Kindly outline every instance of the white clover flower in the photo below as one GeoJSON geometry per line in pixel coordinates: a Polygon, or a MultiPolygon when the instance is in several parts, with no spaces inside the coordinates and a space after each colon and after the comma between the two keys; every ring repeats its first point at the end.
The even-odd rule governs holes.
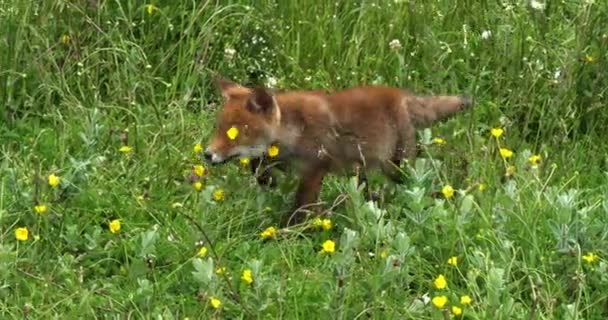
{"type": "Polygon", "coordinates": [[[234,56],[236,54],[236,50],[232,48],[226,48],[224,51],[224,57],[229,60],[231,60],[234,56]]]}
{"type": "Polygon", "coordinates": [[[276,86],[278,81],[277,80],[277,79],[271,76],[272,77],[268,77],[266,81],[266,86],[269,87],[274,87],[276,86]]]}
{"type": "Polygon", "coordinates": [[[490,30],[486,30],[482,32],[481,37],[483,40],[487,40],[492,37],[492,32],[490,30]]]}
{"type": "Polygon", "coordinates": [[[534,9],[539,11],[543,11],[544,10],[546,5],[545,3],[534,0],[531,0],[530,2],[530,6],[534,9]]]}
{"type": "Polygon", "coordinates": [[[394,39],[389,42],[389,46],[391,49],[392,50],[398,50],[402,48],[402,46],[399,40],[398,39],[394,39]]]}

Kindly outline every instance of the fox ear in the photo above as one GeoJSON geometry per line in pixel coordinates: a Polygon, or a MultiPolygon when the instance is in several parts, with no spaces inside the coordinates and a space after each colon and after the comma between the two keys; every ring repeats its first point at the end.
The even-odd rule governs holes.
{"type": "Polygon", "coordinates": [[[246,105],[246,107],[250,112],[255,113],[271,113],[274,107],[275,101],[273,96],[271,92],[262,86],[257,87],[253,88],[251,96],[246,105]]]}
{"type": "Polygon", "coordinates": [[[232,81],[221,76],[216,76],[214,80],[215,84],[221,91],[222,95],[225,99],[229,99],[231,97],[235,97],[241,95],[249,94],[249,90],[232,81]]]}

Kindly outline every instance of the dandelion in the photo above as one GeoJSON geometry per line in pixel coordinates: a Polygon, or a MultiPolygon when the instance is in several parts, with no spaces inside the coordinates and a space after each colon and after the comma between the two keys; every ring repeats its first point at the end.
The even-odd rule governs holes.
{"type": "Polygon", "coordinates": [[[38,214],[42,214],[46,213],[48,209],[46,205],[42,204],[34,206],[34,211],[38,214]]]}
{"type": "Polygon", "coordinates": [[[220,201],[224,200],[225,194],[223,190],[222,189],[218,189],[214,191],[212,196],[214,200],[219,202],[220,201]]]}
{"type": "Polygon", "coordinates": [[[231,140],[235,140],[237,137],[239,133],[239,130],[235,127],[230,127],[232,128],[228,129],[226,133],[229,139],[231,140]]]}
{"type": "Polygon", "coordinates": [[[54,174],[50,174],[48,177],[48,182],[49,186],[53,187],[57,187],[59,185],[61,180],[60,177],[54,174]]]}
{"type": "Polygon", "coordinates": [[[39,241],[41,239],[40,235],[36,234],[38,235],[34,235],[34,241],[39,241]]]}
{"type": "Polygon", "coordinates": [[[591,264],[598,260],[598,256],[593,253],[594,252],[590,252],[585,255],[582,256],[582,260],[589,264],[591,264]]]}
{"type": "Polygon", "coordinates": [[[447,286],[447,282],[445,278],[441,273],[433,282],[436,288],[439,289],[445,289],[447,286]]]}
{"type": "Polygon", "coordinates": [[[440,309],[444,307],[446,305],[447,301],[448,300],[446,296],[442,295],[438,296],[436,296],[432,298],[432,302],[435,307],[440,309]]]}
{"type": "Polygon", "coordinates": [[[125,154],[127,154],[131,152],[132,150],[133,149],[129,146],[125,145],[121,147],[120,146],[119,151],[125,154]]]}
{"type": "Polygon", "coordinates": [[[492,128],[491,131],[491,135],[496,138],[498,138],[502,136],[504,132],[505,131],[501,128],[492,128]]]}
{"type": "Polygon", "coordinates": [[[447,185],[443,187],[441,192],[446,199],[450,199],[454,197],[454,190],[452,186],[451,185],[447,185]]]}
{"type": "Polygon", "coordinates": [[[276,234],[276,228],[273,226],[267,228],[259,234],[262,239],[265,239],[274,238],[276,234]]]}
{"type": "Polygon", "coordinates": [[[109,231],[114,234],[115,234],[120,231],[121,227],[121,223],[119,219],[113,219],[109,224],[109,231]]]}
{"type": "Polygon", "coordinates": [[[278,156],[279,152],[279,148],[277,146],[273,145],[269,147],[267,151],[270,158],[274,158],[274,157],[278,156]]]}
{"type": "Polygon", "coordinates": [[[193,148],[193,152],[196,154],[200,154],[198,153],[202,152],[203,148],[201,144],[200,143],[196,143],[198,144],[195,144],[193,148]]]}
{"type": "Polygon", "coordinates": [[[459,316],[461,315],[463,311],[462,308],[461,308],[457,306],[452,306],[451,310],[453,315],[455,316],[459,316]]]}
{"type": "Polygon", "coordinates": [[[245,269],[242,274],[241,278],[245,283],[250,284],[253,282],[252,271],[249,269],[245,269]]]}
{"type": "Polygon", "coordinates": [[[472,303],[472,301],[471,297],[467,295],[464,295],[460,297],[460,303],[463,305],[468,305],[472,303]]]}
{"type": "Polygon", "coordinates": [[[535,0],[531,0],[533,1],[530,1],[530,5],[532,9],[539,11],[543,11],[545,8],[545,3],[540,2],[535,0]]]}
{"type": "Polygon", "coordinates": [[[221,305],[221,301],[218,298],[214,297],[210,297],[210,301],[209,299],[210,304],[214,309],[218,309],[221,305]]]}
{"type": "Polygon", "coordinates": [[[193,168],[194,174],[200,177],[204,175],[205,171],[205,168],[201,165],[195,165],[193,168]]]}
{"type": "Polygon", "coordinates": [[[71,39],[70,35],[66,34],[65,34],[60,37],[60,41],[65,45],[66,45],[70,44],[72,39],[71,39]]]}
{"type": "Polygon", "coordinates": [[[438,138],[434,138],[433,141],[436,144],[442,146],[446,144],[447,143],[444,139],[437,137],[438,138]]]}
{"type": "Polygon", "coordinates": [[[513,151],[507,148],[500,148],[499,152],[500,152],[501,157],[505,158],[503,159],[508,159],[512,157],[513,155],[513,151]]]}
{"type": "Polygon", "coordinates": [[[216,274],[221,275],[225,274],[226,272],[226,267],[217,267],[215,271],[216,274]]]}
{"type": "Polygon", "coordinates": [[[250,161],[251,160],[247,157],[244,157],[240,159],[240,163],[242,167],[247,167],[249,165],[250,161]]]}
{"type": "Polygon", "coordinates": [[[146,12],[150,15],[156,10],[156,7],[155,6],[151,4],[146,4],[148,5],[145,5],[146,12]]]}
{"type": "Polygon", "coordinates": [[[454,256],[450,257],[447,261],[448,264],[456,267],[458,263],[458,258],[457,256],[454,256]]]}
{"type": "Polygon", "coordinates": [[[28,240],[29,234],[29,232],[27,228],[25,227],[22,227],[15,229],[15,238],[19,241],[24,241],[28,240]]]}
{"type": "Polygon", "coordinates": [[[335,242],[331,240],[327,240],[322,244],[322,248],[321,252],[324,253],[331,253],[335,252],[335,242]]]}
{"type": "Polygon", "coordinates": [[[396,50],[394,51],[401,49],[402,47],[400,40],[396,39],[394,39],[389,42],[389,46],[391,50],[396,50]]]}
{"type": "Polygon", "coordinates": [[[203,186],[202,182],[198,181],[197,181],[193,183],[193,187],[196,191],[200,192],[203,188],[203,186]]]}
{"type": "Polygon", "coordinates": [[[528,160],[533,166],[537,166],[541,162],[542,158],[540,155],[533,155],[529,157],[528,160]]]}
{"type": "Polygon", "coordinates": [[[487,40],[491,38],[492,34],[493,33],[489,30],[486,30],[482,32],[481,37],[483,40],[487,40]]]}
{"type": "Polygon", "coordinates": [[[197,256],[202,258],[202,257],[206,256],[206,255],[208,251],[208,249],[204,246],[202,246],[198,251],[197,256]]]}

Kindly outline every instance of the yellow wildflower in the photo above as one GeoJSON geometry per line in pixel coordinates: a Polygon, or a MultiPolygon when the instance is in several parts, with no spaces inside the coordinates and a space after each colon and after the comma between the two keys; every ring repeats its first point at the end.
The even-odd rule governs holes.
{"type": "Polygon", "coordinates": [[[250,284],[253,282],[252,271],[249,269],[245,269],[242,274],[241,278],[245,283],[250,284]]]}
{"type": "Polygon", "coordinates": [[[226,267],[217,267],[215,271],[216,274],[221,275],[225,274],[226,272],[226,267]]]}
{"type": "Polygon", "coordinates": [[[598,258],[599,257],[592,252],[590,252],[585,255],[582,256],[582,261],[583,259],[586,263],[591,264],[595,262],[598,258]]]}
{"type": "Polygon", "coordinates": [[[487,189],[487,186],[485,184],[481,183],[478,185],[478,190],[481,191],[483,191],[487,189]]]}
{"type": "Polygon", "coordinates": [[[279,148],[277,146],[273,145],[272,145],[267,149],[269,157],[273,158],[277,156],[278,156],[279,152],[279,148]]]}
{"type": "Polygon", "coordinates": [[[464,305],[468,305],[472,303],[472,299],[468,295],[464,295],[460,297],[460,303],[464,305]]]}
{"type": "Polygon", "coordinates": [[[214,297],[211,297],[209,301],[210,301],[210,304],[213,308],[217,309],[221,306],[221,302],[218,298],[214,297]]]}
{"type": "Polygon", "coordinates": [[[440,309],[444,307],[446,304],[448,300],[446,296],[442,295],[440,296],[436,296],[432,298],[432,302],[435,307],[440,309]]]}
{"type": "Polygon", "coordinates": [[[199,250],[197,254],[197,256],[202,258],[202,257],[206,256],[206,255],[208,251],[208,249],[204,246],[202,246],[199,250]]]}
{"type": "Polygon", "coordinates": [[[203,148],[201,144],[199,143],[198,143],[194,145],[193,150],[194,153],[197,154],[201,152],[202,152],[203,148]]]}
{"type": "Polygon", "coordinates": [[[433,282],[436,288],[439,289],[445,289],[447,286],[447,282],[445,278],[441,273],[433,282]]]}
{"type": "Polygon", "coordinates": [[[245,167],[249,164],[250,160],[248,157],[244,157],[240,159],[240,164],[244,167],[245,167]]]}
{"type": "Polygon", "coordinates": [[[335,242],[331,240],[326,240],[322,245],[322,252],[325,253],[331,253],[335,252],[335,242]]]}
{"type": "Polygon", "coordinates": [[[263,240],[264,239],[274,238],[276,234],[276,228],[273,226],[271,226],[267,228],[262,232],[261,231],[260,236],[263,240]]]}
{"type": "Polygon", "coordinates": [[[442,188],[442,191],[441,191],[445,198],[448,199],[453,198],[454,194],[454,190],[452,186],[451,185],[447,185],[442,188]]]}
{"type": "Polygon", "coordinates": [[[327,231],[332,229],[333,225],[331,220],[329,219],[323,219],[322,222],[321,227],[325,230],[327,231]]]}
{"type": "Polygon", "coordinates": [[[34,211],[39,214],[43,214],[47,212],[48,209],[46,205],[42,204],[34,206],[34,211]]]}
{"type": "Polygon", "coordinates": [[[194,174],[200,177],[204,175],[205,171],[205,168],[201,165],[195,165],[193,168],[194,174]]]}
{"type": "Polygon", "coordinates": [[[502,136],[504,132],[505,131],[501,128],[492,128],[491,131],[491,135],[496,138],[498,138],[502,136]]]}
{"type": "Polygon", "coordinates": [[[505,148],[500,148],[500,150],[499,151],[501,156],[505,159],[511,158],[513,155],[513,151],[509,149],[505,148]]]}
{"type": "Polygon", "coordinates": [[[38,235],[34,235],[34,239],[35,241],[39,241],[41,239],[40,235],[36,234],[38,235]]]}
{"type": "Polygon", "coordinates": [[[145,5],[146,12],[150,15],[156,10],[156,7],[155,6],[151,4],[146,4],[148,5],[145,5]]]}
{"type": "Polygon", "coordinates": [[[458,262],[458,258],[457,256],[453,256],[451,257],[447,260],[447,262],[448,264],[453,266],[457,266],[458,262]]]}
{"type": "Polygon", "coordinates": [[[64,44],[67,45],[71,43],[71,39],[70,35],[66,34],[65,34],[60,37],[60,41],[64,44]]]}
{"type": "Polygon", "coordinates": [[[463,311],[462,308],[461,308],[457,306],[452,306],[451,310],[453,315],[455,316],[459,316],[461,315],[463,311]]]}
{"type": "Polygon", "coordinates": [[[218,189],[214,191],[212,196],[215,201],[220,201],[224,200],[225,194],[223,190],[222,189],[218,189]]]}
{"type": "Polygon", "coordinates": [[[585,57],[585,61],[588,63],[593,63],[595,62],[595,58],[591,55],[590,54],[586,54],[585,57]]]}
{"type": "Polygon", "coordinates": [[[125,145],[123,146],[118,150],[121,152],[125,154],[130,153],[132,150],[133,149],[129,146],[125,145]]]}
{"type": "Polygon", "coordinates": [[[235,127],[231,127],[226,133],[229,139],[231,140],[235,140],[237,137],[239,133],[239,130],[235,127]]]}
{"type": "Polygon", "coordinates": [[[380,252],[380,257],[384,259],[384,258],[388,257],[388,250],[385,249],[380,252]]]}
{"type": "Polygon", "coordinates": [[[203,186],[202,182],[198,181],[197,181],[193,183],[193,186],[195,190],[200,192],[203,188],[203,186]]]}
{"type": "Polygon", "coordinates": [[[20,241],[24,241],[28,240],[29,234],[29,232],[27,228],[25,227],[22,227],[15,229],[15,238],[20,241]]]}
{"type": "Polygon", "coordinates": [[[119,219],[113,219],[109,224],[109,228],[110,232],[114,234],[120,231],[121,227],[121,223],[119,219]]]}
{"type": "Polygon", "coordinates": [[[49,186],[53,187],[57,187],[60,183],[60,177],[54,174],[50,174],[48,177],[48,182],[49,186]]]}
{"type": "Polygon", "coordinates": [[[529,157],[528,160],[531,164],[535,166],[541,163],[542,157],[539,155],[533,155],[529,157]]]}
{"type": "Polygon", "coordinates": [[[438,137],[433,139],[433,142],[438,145],[445,145],[447,142],[443,139],[438,137]]]}

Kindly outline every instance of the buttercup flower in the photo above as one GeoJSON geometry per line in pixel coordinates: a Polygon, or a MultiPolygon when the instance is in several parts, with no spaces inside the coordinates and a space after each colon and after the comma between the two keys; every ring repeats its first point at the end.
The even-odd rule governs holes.
{"type": "Polygon", "coordinates": [[[15,229],[15,238],[20,241],[24,241],[28,240],[29,234],[29,232],[27,228],[25,227],[22,227],[15,229]]]}
{"type": "Polygon", "coordinates": [[[241,278],[245,283],[250,284],[253,282],[252,271],[249,269],[245,269],[242,274],[241,278]]]}
{"type": "Polygon", "coordinates": [[[439,289],[445,289],[447,286],[447,282],[445,278],[441,273],[433,282],[436,288],[439,289]]]}
{"type": "Polygon", "coordinates": [[[541,162],[542,158],[540,155],[533,155],[529,157],[528,160],[531,164],[535,166],[539,164],[541,162]]]}
{"type": "Polygon", "coordinates": [[[216,309],[217,309],[221,306],[221,302],[218,298],[214,297],[211,297],[209,301],[211,306],[216,309]]]}
{"type": "Polygon", "coordinates": [[[201,144],[199,143],[198,143],[194,145],[193,150],[194,153],[197,154],[201,152],[202,152],[203,148],[201,144]]]}
{"type": "Polygon", "coordinates": [[[451,185],[447,185],[442,188],[442,191],[441,191],[445,198],[448,199],[453,198],[454,194],[454,190],[452,186],[451,185]]]}
{"type": "Polygon", "coordinates": [[[505,131],[501,128],[492,128],[491,131],[491,135],[496,138],[498,138],[502,136],[504,132],[505,131]]]}
{"type": "Polygon", "coordinates": [[[237,137],[239,133],[239,130],[235,127],[231,127],[226,133],[229,139],[231,140],[235,140],[237,137]]]}
{"type": "Polygon", "coordinates": [[[262,233],[261,231],[260,236],[263,240],[264,239],[274,238],[276,234],[276,228],[273,226],[266,228],[262,233]]]}
{"type": "Polygon", "coordinates": [[[48,209],[46,205],[42,204],[34,206],[34,211],[39,214],[43,214],[47,212],[48,209]]]}
{"type": "Polygon", "coordinates": [[[273,158],[277,156],[278,156],[279,152],[279,148],[276,146],[273,145],[268,148],[268,153],[269,157],[273,158]]]}
{"type": "Polygon", "coordinates": [[[201,165],[195,165],[193,168],[194,174],[200,177],[204,175],[205,171],[205,168],[201,165]]]}
{"type": "Polygon", "coordinates": [[[505,148],[500,148],[500,150],[499,151],[501,156],[505,159],[511,158],[513,155],[513,151],[509,149],[505,148]]]}
{"type": "Polygon", "coordinates": [[[385,249],[380,252],[380,257],[384,259],[384,258],[388,257],[388,250],[385,249]]]}
{"type": "Polygon", "coordinates": [[[457,306],[452,306],[451,310],[453,315],[455,316],[459,316],[461,315],[463,311],[462,308],[461,308],[457,306]]]}
{"type": "Polygon", "coordinates": [[[113,219],[109,224],[109,228],[110,232],[114,234],[120,231],[121,227],[121,223],[119,219],[113,219]]]}
{"type": "Polygon", "coordinates": [[[156,7],[155,6],[151,4],[146,4],[148,5],[145,5],[146,12],[150,15],[156,10],[156,7]]]}
{"type": "Polygon", "coordinates": [[[48,182],[49,186],[53,187],[57,187],[60,183],[60,177],[54,174],[50,174],[48,177],[48,182]]]}
{"type": "Polygon", "coordinates": [[[586,54],[585,57],[585,61],[588,63],[593,63],[595,62],[595,58],[591,55],[590,54],[586,54]]]}
{"type": "Polygon", "coordinates": [[[212,196],[215,201],[220,201],[224,200],[225,194],[223,190],[222,189],[218,189],[214,191],[212,196]]]}
{"type": "Polygon", "coordinates": [[[438,137],[433,139],[433,142],[438,145],[445,145],[447,142],[443,139],[438,137]]]}
{"type": "Polygon", "coordinates": [[[244,157],[240,159],[240,164],[244,167],[245,167],[250,163],[250,159],[248,157],[244,157]]]}
{"type": "Polygon", "coordinates": [[[193,183],[193,187],[195,190],[200,192],[203,188],[203,186],[202,182],[198,181],[197,181],[193,183]]]}
{"type": "Polygon", "coordinates": [[[432,302],[435,307],[440,309],[444,307],[446,304],[448,300],[446,296],[442,295],[440,296],[436,296],[432,298],[432,302]]]}
{"type": "Polygon", "coordinates": [[[71,39],[70,35],[66,34],[65,34],[63,35],[62,35],[60,39],[63,44],[67,45],[71,43],[71,39]]]}
{"type": "Polygon", "coordinates": [[[458,262],[458,258],[457,256],[453,256],[451,257],[447,260],[447,262],[448,264],[453,266],[457,266],[458,262]]]}
{"type": "Polygon", "coordinates": [[[221,275],[226,273],[226,267],[217,267],[215,271],[216,274],[221,275]]]}
{"type": "Polygon", "coordinates": [[[331,240],[326,240],[322,245],[322,253],[331,253],[335,252],[335,242],[331,240]]]}
{"type": "Polygon", "coordinates": [[[130,153],[132,150],[133,149],[129,146],[125,145],[120,148],[119,147],[119,151],[125,154],[130,153]]]}
{"type": "Polygon", "coordinates": [[[483,191],[487,189],[487,186],[485,184],[481,183],[478,185],[478,190],[481,191],[483,191]]]}
{"type": "Polygon", "coordinates": [[[460,297],[460,303],[464,305],[468,305],[472,303],[472,299],[468,295],[464,295],[460,297]]]}
{"type": "Polygon", "coordinates": [[[202,257],[206,256],[206,255],[208,251],[208,249],[204,246],[202,246],[199,250],[197,254],[197,256],[202,258],[202,257]]]}
{"type": "Polygon", "coordinates": [[[598,260],[598,256],[593,253],[594,252],[590,252],[585,255],[582,256],[582,260],[589,264],[591,264],[598,260]]]}

